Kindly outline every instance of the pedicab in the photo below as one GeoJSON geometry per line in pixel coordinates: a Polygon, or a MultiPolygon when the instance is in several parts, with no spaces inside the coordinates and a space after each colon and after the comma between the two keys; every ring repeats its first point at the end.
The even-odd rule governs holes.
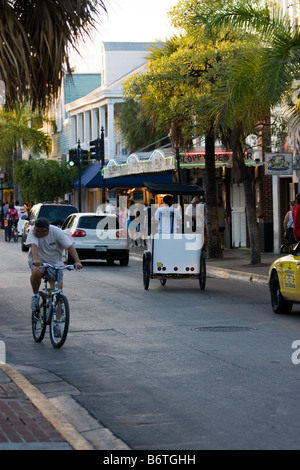
{"type": "Polygon", "coordinates": [[[146,182],[145,185],[149,192],[154,195],[161,194],[169,194],[173,196],[175,204],[175,196],[179,201],[179,207],[181,207],[181,227],[179,232],[167,233],[150,232],[149,237],[148,249],[143,254],[143,281],[144,289],[149,289],[150,279],[158,279],[163,287],[168,279],[197,279],[201,290],[205,290],[206,280],[206,259],[204,245],[204,205],[199,203],[197,211],[198,213],[199,228],[194,232],[187,227],[183,202],[183,196],[200,196],[204,195],[203,189],[199,185],[188,183],[184,184],[180,183],[171,183],[163,184],[146,182]]]}

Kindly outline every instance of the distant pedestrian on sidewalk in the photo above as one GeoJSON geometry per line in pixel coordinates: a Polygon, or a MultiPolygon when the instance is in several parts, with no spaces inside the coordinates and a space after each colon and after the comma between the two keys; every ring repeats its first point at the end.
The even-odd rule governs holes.
{"type": "Polygon", "coordinates": [[[286,214],[284,218],[283,224],[284,232],[284,237],[288,242],[289,245],[297,243],[294,237],[294,224],[293,219],[292,210],[295,204],[295,201],[291,201],[290,205],[290,209],[286,214]]]}
{"type": "Polygon", "coordinates": [[[294,237],[296,241],[296,242],[300,241],[300,194],[299,192],[296,196],[296,203],[292,209],[292,214],[294,225],[294,237]]]}
{"type": "Polygon", "coordinates": [[[221,249],[224,250],[224,234],[226,226],[226,223],[229,230],[229,221],[225,210],[223,206],[223,204],[222,197],[219,197],[218,208],[218,212],[219,230],[221,242],[221,249]]]}

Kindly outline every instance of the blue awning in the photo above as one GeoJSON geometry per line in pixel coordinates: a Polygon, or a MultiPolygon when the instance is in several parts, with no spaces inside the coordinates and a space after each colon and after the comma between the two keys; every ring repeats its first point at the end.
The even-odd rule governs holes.
{"type": "MultiPolygon", "coordinates": [[[[146,182],[150,181],[154,183],[170,183],[173,181],[173,177],[172,172],[167,172],[163,173],[143,174],[136,175],[122,176],[113,178],[109,178],[105,179],[105,188],[114,188],[118,187],[123,188],[144,187],[146,182]]],[[[91,163],[88,167],[84,172],[81,177],[81,186],[84,188],[102,188],[102,177],[100,168],[101,164],[99,163],[91,163]]],[[[78,188],[78,180],[75,180],[72,186],[74,188],[78,188]]]]}

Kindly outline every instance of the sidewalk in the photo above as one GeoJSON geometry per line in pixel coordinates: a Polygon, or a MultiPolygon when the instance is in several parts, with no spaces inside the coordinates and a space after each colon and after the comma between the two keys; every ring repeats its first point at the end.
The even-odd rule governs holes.
{"type": "Polygon", "coordinates": [[[92,450],[93,448],[61,414],[39,390],[28,382],[18,371],[6,364],[0,362],[0,450],[92,450]]]}
{"type": "MultiPolygon", "coordinates": [[[[35,387],[17,370],[6,364],[0,362],[0,450],[93,450],[94,448],[67,420],[42,392],[35,387]]],[[[207,259],[207,276],[250,282],[257,282],[263,285],[267,286],[268,273],[271,262],[283,255],[271,253],[262,253],[260,266],[250,266],[250,251],[246,249],[224,249],[223,259],[207,259]]],[[[141,259],[146,247],[131,247],[129,257],[141,259]]]]}

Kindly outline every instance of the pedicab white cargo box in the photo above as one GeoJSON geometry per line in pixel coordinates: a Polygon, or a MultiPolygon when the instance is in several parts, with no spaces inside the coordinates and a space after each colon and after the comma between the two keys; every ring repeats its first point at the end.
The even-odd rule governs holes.
{"type": "MultiPolygon", "coordinates": [[[[206,259],[204,245],[204,211],[202,206],[200,213],[200,227],[197,232],[162,234],[156,233],[150,235],[149,248],[143,255],[143,281],[145,290],[149,288],[150,279],[159,279],[162,285],[165,285],[167,279],[171,278],[175,279],[194,278],[198,279],[200,287],[203,291],[206,283],[206,259]]],[[[181,185],[177,184],[159,185],[153,185],[150,183],[145,183],[150,192],[154,194],[165,194],[163,193],[186,195],[190,194],[195,195],[201,194],[201,188],[196,185],[181,185]]],[[[185,227],[183,222],[182,227],[185,227]]]]}

